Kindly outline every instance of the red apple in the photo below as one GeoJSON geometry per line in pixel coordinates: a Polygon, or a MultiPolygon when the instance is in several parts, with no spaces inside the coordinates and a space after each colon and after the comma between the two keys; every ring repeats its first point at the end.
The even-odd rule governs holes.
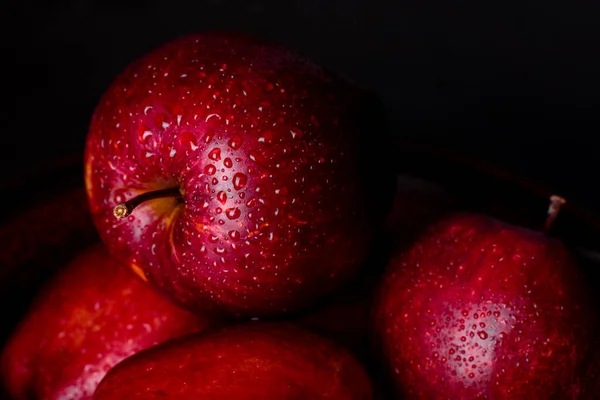
{"type": "Polygon", "coordinates": [[[396,388],[405,398],[474,399],[576,399],[587,384],[582,373],[586,366],[595,327],[594,317],[578,263],[562,242],[545,234],[506,223],[485,215],[464,213],[450,216],[431,227],[412,247],[391,259],[378,294],[375,309],[375,345],[381,352],[384,364],[396,388]]]}
{"type": "Polygon", "coordinates": [[[2,378],[12,399],[81,399],[90,398],[98,383],[110,368],[123,359],[143,349],[175,337],[200,330],[212,324],[209,319],[194,315],[177,307],[142,283],[134,274],[111,259],[103,245],[97,244],[83,251],[77,256],[46,285],[3,349],[2,356],[2,378]]]}
{"type": "Polygon", "coordinates": [[[373,398],[370,381],[362,365],[349,353],[334,342],[287,323],[250,322],[222,328],[212,332],[186,336],[141,352],[125,360],[112,369],[101,382],[94,395],[95,400],[144,399],[166,398],[174,399],[322,399],[366,400],[373,398]]]}
{"type": "Polygon", "coordinates": [[[356,274],[369,249],[375,224],[382,220],[391,195],[392,178],[378,184],[369,175],[375,171],[385,178],[389,172],[378,105],[365,92],[321,70],[318,66],[284,47],[241,34],[208,32],[185,36],[167,43],[142,56],[119,75],[100,101],[90,125],[85,154],[85,181],[92,213],[100,235],[113,254],[179,304],[190,309],[206,308],[207,299],[215,310],[249,316],[275,315],[306,308],[356,274]],[[364,136],[367,126],[372,136],[364,136]]]}

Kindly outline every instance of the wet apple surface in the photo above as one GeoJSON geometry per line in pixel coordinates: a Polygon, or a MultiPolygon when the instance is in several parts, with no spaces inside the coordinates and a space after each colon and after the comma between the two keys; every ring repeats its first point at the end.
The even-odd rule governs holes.
{"type": "Polygon", "coordinates": [[[448,217],[432,227],[406,251],[392,258],[383,279],[375,309],[376,335],[380,341],[380,351],[398,391],[408,398],[499,399],[552,398],[569,399],[582,397],[591,378],[581,373],[590,362],[589,354],[597,327],[589,295],[577,261],[563,243],[542,233],[511,225],[481,214],[464,213],[448,217]]]}
{"type": "MultiPolygon", "coordinates": [[[[90,127],[85,160],[85,181],[94,221],[111,254],[125,261],[142,279],[147,280],[183,306],[192,309],[214,308],[238,315],[277,315],[306,307],[354,275],[367,254],[378,215],[382,218],[392,196],[385,183],[374,192],[369,181],[369,156],[359,143],[366,138],[356,122],[369,108],[356,88],[334,77],[289,50],[245,36],[220,33],[192,35],[168,43],[135,62],[115,80],[98,105],[90,127]],[[172,195],[143,202],[122,219],[115,219],[113,208],[143,193],[174,188],[172,195]]],[[[377,129],[377,121],[371,123],[370,129],[377,129]]]]}
{"type": "Polygon", "coordinates": [[[123,359],[144,349],[175,337],[194,332],[216,325],[216,321],[181,309],[145,285],[130,271],[110,258],[103,244],[97,243],[80,252],[44,286],[2,349],[2,381],[13,399],[40,399],[73,400],[90,399],[96,387],[107,371],[123,359]]]}
{"type": "Polygon", "coordinates": [[[232,399],[326,399],[369,400],[373,395],[370,380],[363,366],[345,349],[333,342],[290,324],[278,323],[251,322],[228,327],[204,334],[187,336],[137,354],[113,369],[100,384],[94,396],[95,400],[142,399],[169,398],[174,399],[211,398],[232,399]]]}

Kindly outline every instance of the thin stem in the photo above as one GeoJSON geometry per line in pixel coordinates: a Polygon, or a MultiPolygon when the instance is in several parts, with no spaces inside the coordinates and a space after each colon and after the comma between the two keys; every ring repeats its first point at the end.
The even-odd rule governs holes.
{"type": "Polygon", "coordinates": [[[566,203],[566,199],[556,195],[552,195],[550,198],[550,202],[547,214],[547,218],[545,223],[544,232],[547,233],[549,232],[560,211],[561,207],[566,203]]]}
{"type": "Polygon", "coordinates": [[[181,193],[179,187],[172,187],[174,188],[169,188],[146,192],[139,195],[127,201],[116,206],[113,211],[114,216],[119,219],[124,218],[131,214],[136,207],[142,203],[149,200],[158,199],[156,198],[174,197],[181,198],[181,193]]]}

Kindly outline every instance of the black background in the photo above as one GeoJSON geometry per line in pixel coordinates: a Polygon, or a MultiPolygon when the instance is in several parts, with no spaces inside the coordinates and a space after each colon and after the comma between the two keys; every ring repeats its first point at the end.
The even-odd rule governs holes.
{"type": "Polygon", "coordinates": [[[392,118],[394,134],[478,157],[513,170],[549,186],[564,196],[600,211],[597,199],[598,142],[600,20],[600,6],[596,3],[526,1],[470,4],[466,2],[429,1],[301,0],[259,2],[236,0],[182,1],[107,1],[79,0],[52,2],[3,0],[0,18],[2,100],[0,125],[3,148],[0,167],[9,176],[33,165],[42,166],[67,155],[81,152],[93,108],[111,81],[128,63],[159,44],[183,34],[205,29],[231,29],[252,32],[294,47],[318,62],[374,89],[382,97],[392,118]]]}

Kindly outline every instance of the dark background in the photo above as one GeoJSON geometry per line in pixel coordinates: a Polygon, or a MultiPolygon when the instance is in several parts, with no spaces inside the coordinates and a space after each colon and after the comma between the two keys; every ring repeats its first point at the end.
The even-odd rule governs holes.
{"type": "Polygon", "coordinates": [[[545,184],[566,197],[599,210],[597,203],[598,140],[600,19],[600,6],[596,3],[526,1],[471,4],[445,1],[317,0],[264,1],[220,0],[196,1],[109,1],[77,0],[52,2],[3,0],[0,25],[2,78],[1,130],[3,149],[0,166],[8,177],[25,168],[42,168],[52,160],[81,152],[92,111],[108,84],[128,63],[159,44],[183,34],[205,29],[233,29],[256,33],[294,47],[325,66],[338,71],[375,90],[382,97],[392,118],[394,134],[478,157],[503,166],[545,184]]]}

